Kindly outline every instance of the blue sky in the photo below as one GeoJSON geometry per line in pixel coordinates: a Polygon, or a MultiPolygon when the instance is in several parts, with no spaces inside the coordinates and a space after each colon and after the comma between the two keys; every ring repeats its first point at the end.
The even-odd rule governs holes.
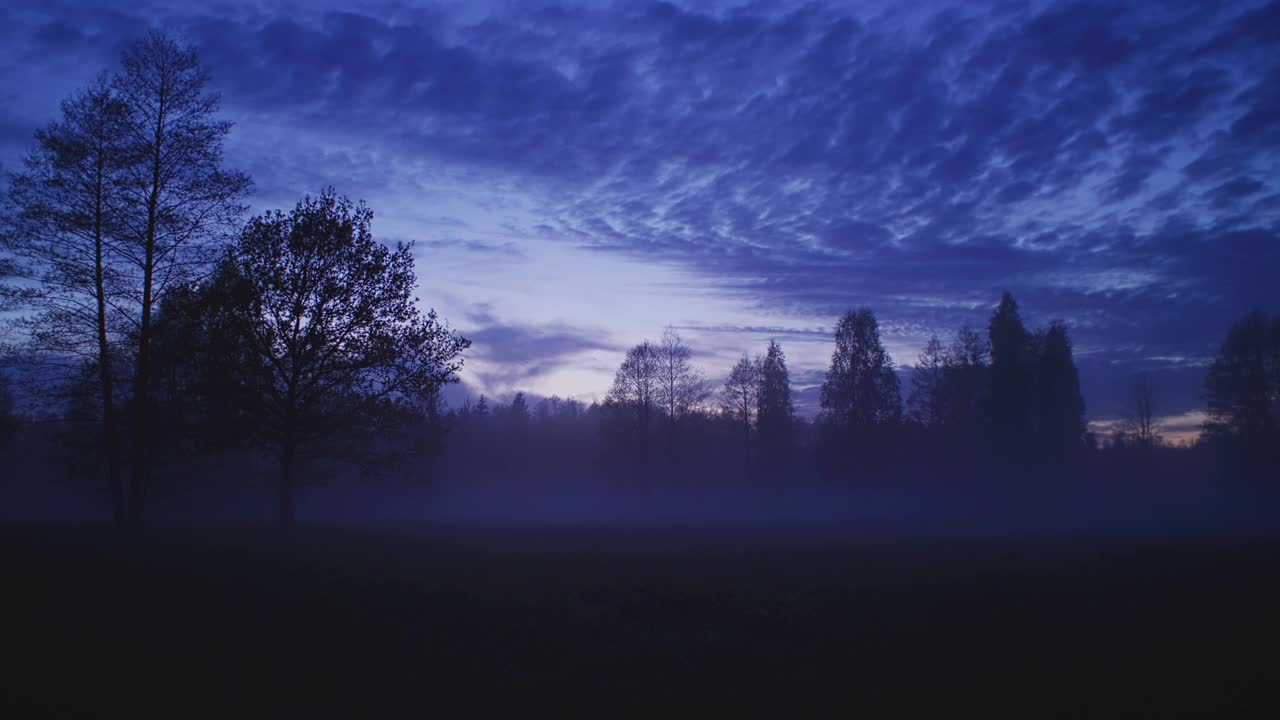
{"type": "Polygon", "coordinates": [[[674,324],[716,378],[745,350],[760,352],[770,336],[782,342],[807,404],[830,356],[829,330],[840,311],[867,304],[879,314],[893,359],[908,366],[931,333],[949,336],[963,323],[982,329],[1002,290],[1013,291],[1032,327],[1060,317],[1070,325],[1091,419],[1104,420],[1123,411],[1126,388],[1138,372],[1150,372],[1165,416],[1197,410],[1203,370],[1230,322],[1253,306],[1275,310],[1280,298],[1280,3],[790,3],[352,3],[178,2],[17,2],[0,9],[0,163],[15,168],[35,129],[54,117],[60,98],[115,62],[123,45],[155,26],[198,46],[234,128],[227,160],[255,178],[254,210],[288,206],[328,185],[370,204],[380,238],[417,240],[422,299],[476,342],[463,377],[470,390],[602,397],[624,348],[674,324]]]}

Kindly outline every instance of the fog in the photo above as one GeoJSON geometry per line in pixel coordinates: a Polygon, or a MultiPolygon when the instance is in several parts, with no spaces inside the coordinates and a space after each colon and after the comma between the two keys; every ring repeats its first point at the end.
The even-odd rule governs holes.
{"type": "MultiPolygon", "coordinates": [[[[423,469],[383,478],[330,470],[302,490],[297,503],[301,525],[404,531],[493,530],[614,530],[631,533],[738,538],[788,537],[870,539],[954,538],[1275,536],[1280,530],[1273,498],[1187,477],[1165,478],[1157,493],[1131,484],[1103,486],[1078,477],[1073,483],[967,486],[940,488],[937,483],[864,482],[843,487],[806,476],[776,487],[735,487],[729,478],[704,478],[700,486],[673,486],[658,477],[643,485],[602,476],[540,478],[463,474],[430,477],[423,469]]],[[[272,487],[265,473],[211,478],[193,469],[188,478],[202,474],[201,482],[173,482],[160,486],[151,507],[153,526],[244,527],[275,525],[272,487]]],[[[0,486],[0,523],[98,525],[110,520],[109,500],[104,491],[81,479],[50,479],[55,472],[9,475],[0,486]]]]}

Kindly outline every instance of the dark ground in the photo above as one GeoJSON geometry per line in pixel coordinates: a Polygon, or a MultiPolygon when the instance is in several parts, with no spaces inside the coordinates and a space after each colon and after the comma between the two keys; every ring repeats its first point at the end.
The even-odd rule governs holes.
{"type": "Polygon", "coordinates": [[[413,534],[307,529],[289,533],[259,530],[153,531],[125,537],[107,530],[0,529],[5,669],[0,716],[122,716],[129,710],[152,716],[402,716],[435,710],[466,718],[492,706],[518,703],[526,710],[576,706],[603,718],[636,709],[667,708],[681,715],[738,708],[776,714],[803,708],[958,716],[1271,716],[1280,688],[1280,544],[1247,541],[967,540],[954,542],[649,531],[438,531],[413,534]]]}

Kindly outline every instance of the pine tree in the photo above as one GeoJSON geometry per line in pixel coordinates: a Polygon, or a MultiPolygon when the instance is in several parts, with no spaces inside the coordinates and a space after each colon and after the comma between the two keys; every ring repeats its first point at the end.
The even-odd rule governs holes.
{"type": "Polygon", "coordinates": [[[1074,452],[1082,447],[1085,432],[1084,403],[1081,393],[1077,369],[1074,363],[1071,344],[1065,325],[1060,321],[1054,321],[1039,344],[1038,365],[1036,376],[1038,396],[1035,404],[1038,412],[1037,430],[1043,447],[1048,451],[1056,454],[1074,452]]]}
{"type": "Polygon", "coordinates": [[[1031,398],[1033,373],[1031,337],[1023,325],[1016,302],[1009,293],[1005,292],[989,323],[989,335],[991,358],[991,415],[994,426],[1007,433],[1023,434],[1029,432],[1032,419],[1032,405],[1031,398]]]}

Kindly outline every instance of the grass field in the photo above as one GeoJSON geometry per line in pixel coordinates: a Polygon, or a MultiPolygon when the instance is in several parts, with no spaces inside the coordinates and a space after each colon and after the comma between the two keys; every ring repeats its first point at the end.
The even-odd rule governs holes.
{"type": "Polygon", "coordinates": [[[365,717],[440,714],[470,716],[480,709],[517,702],[526,710],[575,706],[605,716],[638,709],[667,709],[682,715],[743,708],[776,713],[827,706],[846,716],[863,710],[1021,716],[1172,715],[1236,716],[1262,713],[1276,698],[1280,675],[1280,545],[1241,541],[902,540],[730,532],[445,530],[410,533],[308,529],[288,533],[258,530],[156,531],[124,537],[107,530],[1,529],[4,590],[5,705],[21,709],[4,717],[143,714],[168,717],[298,716],[336,713],[365,717]]]}

